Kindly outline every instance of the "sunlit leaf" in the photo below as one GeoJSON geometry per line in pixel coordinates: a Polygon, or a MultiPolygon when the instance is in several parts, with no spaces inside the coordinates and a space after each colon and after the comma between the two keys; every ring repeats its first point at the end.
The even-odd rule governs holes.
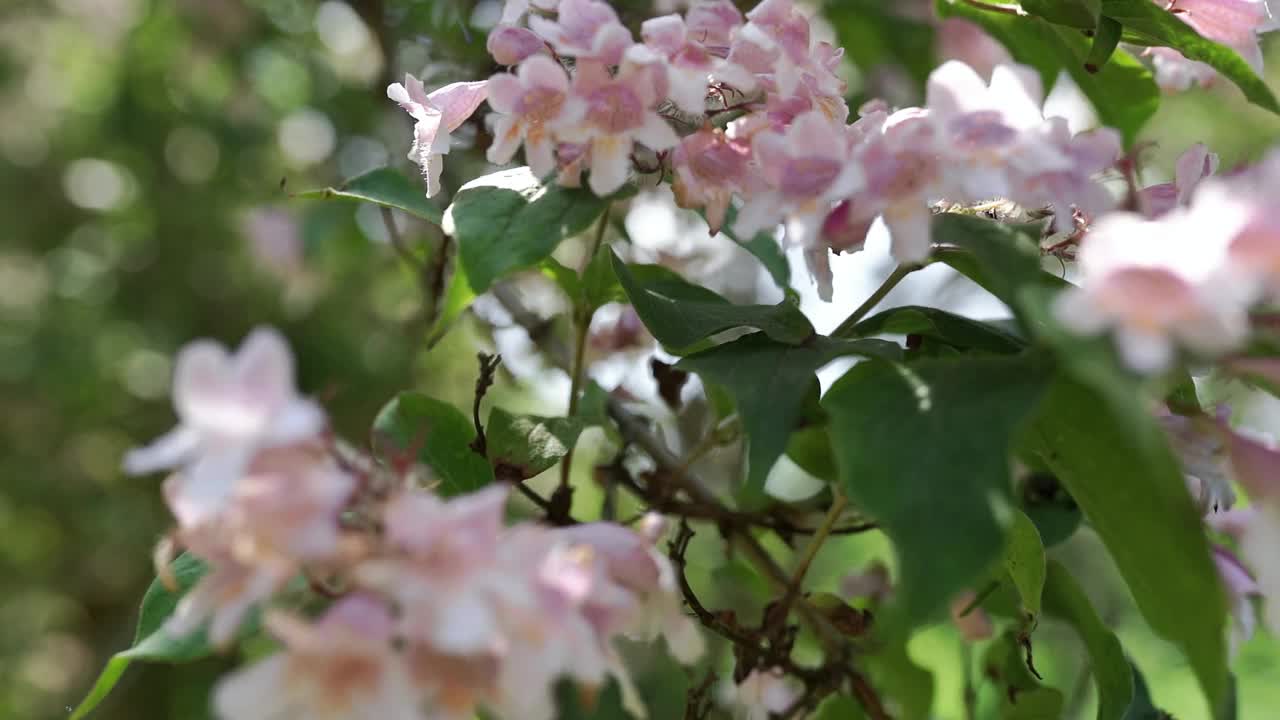
{"type": "Polygon", "coordinates": [[[376,454],[383,462],[395,465],[419,461],[430,467],[441,481],[435,492],[445,496],[464,494],[486,486],[495,479],[490,463],[470,447],[476,436],[473,422],[452,405],[416,392],[405,392],[396,396],[379,413],[372,428],[372,444],[376,454]]]}

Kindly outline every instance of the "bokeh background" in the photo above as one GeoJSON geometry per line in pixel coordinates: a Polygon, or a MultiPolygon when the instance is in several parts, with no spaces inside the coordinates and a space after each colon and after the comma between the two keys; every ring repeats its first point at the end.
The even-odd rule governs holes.
{"type": "MultiPolygon", "coordinates": [[[[469,317],[433,351],[425,353],[416,280],[390,249],[380,215],[373,207],[290,199],[290,191],[323,186],[388,163],[406,169],[410,120],[385,97],[385,85],[407,70],[423,77],[429,87],[494,72],[484,51],[485,29],[501,11],[497,0],[8,0],[0,4],[0,514],[0,719],[58,718],[74,707],[108,655],[130,643],[138,600],[151,579],[150,549],[169,523],[158,494],[158,478],[125,478],[118,469],[123,451],[166,430],[173,422],[167,396],[172,354],[185,340],[204,336],[235,342],[257,323],[275,323],[289,336],[300,358],[301,386],[323,398],[340,433],[359,441],[377,409],[397,390],[414,387],[463,405],[469,402],[475,347],[486,338],[479,321],[469,317]]],[[[1176,155],[1191,142],[1204,141],[1223,156],[1225,168],[1252,159],[1280,138],[1280,120],[1245,104],[1234,87],[1222,87],[1168,98],[1147,132],[1152,178],[1166,175],[1176,155]]],[[[1086,531],[1059,553],[1081,571],[1099,608],[1123,636],[1162,701],[1185,720],[1204,712],[1183,661],[1138,624],[1130,602],[1095,540],[1086,531]]],[[[208,687],[231,660],[215,659],[180,668],[135,666],[97,714],[103,719],[205,718],[208,687]]],[[[1273,718],[1280,703],[1280,649],[1260,638],[1244,648],[1237,662],[1245,718],[1273,718]]],[[[821,556],[819,580],[834,586],[841,575],[886,551],[879,539],[869,537],[833,543],[821,556]]],[[[1070,689],[1080,668],[1073,638],[1049,627],[1037,658],[1058,686],[1070,689]]],[[[879,93],[911,98],[910,71],[869,66],[850,70],[852,99],[879,93]]],[[[449,156],[448,187],[484,171],[482,125],[474,122],[459,134],[462,146],[449,156]]],[[[944,667],[960,656],[960,644],[948,626],[920,636],[912,650],[924,663],[944,667]]],[[[959,718],[959,677],[939,675],[942,716],[959,718]]],[[[927,3],[897,2],[904,23],[927,24],[927,3]]],[[[1280,90],[1280,43],[1271,43],[1270,84],[1280,90]]],[[[406,237],[417,244],[433,241],[432,228],[405,224],[406,237]]],[[[620,3],[635,19],[650,8],[647,0],[620,3]]],[[[876,60],[875,48],[861,46],[855,57],[876,60]]],[[[836,15],[842,23],[859,20],[846,6],[836,15]]],[[[930,61],[927,41],[912,62],[930,61]]],[[[520,401],[517,385],[498,390],[520,401]]],[[[1075,710],[1088,712],[1087,690],[1075,710]]]]}

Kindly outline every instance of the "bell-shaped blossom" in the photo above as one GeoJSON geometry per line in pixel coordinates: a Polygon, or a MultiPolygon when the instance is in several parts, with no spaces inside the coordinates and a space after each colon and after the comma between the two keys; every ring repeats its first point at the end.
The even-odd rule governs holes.
{"type": "Polygon", "coordinates": [[[1254,300],[1274,302],[1280,298],[1280,217],[1275,210],[1276,187],[1280,187],[1280,150],[1273,150],[1257,165],[1224,181],[1207,184],[1196,196],[1195,203],[1204,207],[1206,212],[1216,208],[1219,216],[1226,219],[1218,228],[1218,233],[1230,235],[1227,259],[1227,274],[1231,282],[1244,284],[1254,300]],[[1232,225],[1238,220],[1240,226],[1232,225]]]}
{"type": "Polygon", "coordinates": [[[665,639],[672,655],[682,662],[691,663],[700,657],[704,650],[704,643],[697,625],[685,613],[673,569],[668,559],[655,548],[652,540],[636,532],[612,523],[591,523],[561,529],[559,534],[572,544],[586,546],[599,553],[609,577],[620,586],[638,597],[640,613],[625,620],[623,631],[643,639],[661,636],[665,639]]]}
{"type": "Polygon", "coordinates": [[[611,76],[604,66],[594,62],[578,62],[565,122],[557,130],[558,137],[565,142],[584,145],[590,148],[590,188],[598,195],[607,195],[621,188],[629,176],[630,157],[634,144],[638,142],[655,151],[669,150],[680,141],[675,132],[653,108],[660,99],[654,78],[644,63],[625,62],[616,76],[611,76]]]}
{"type": "Polygon", "coordinates": [[[165,497],[181,525],[175,538],[209,566],[210,571],[183,597],[164,629],[173,636],[185,636],[208,622],[210,641],[221,646],[231,639],[246,613],[288,582],[306,563],[326,563],[337,559],[343,549],[339,516],[355,488],[355,480],[339,468],[319,442],[260,452],[237,483],[229,499],[216,515],[197,504],[206,498],[190,494],[181,473],[165,481],[165,497]]]}
{"type": "Polygon", "coordinates": [[[214,695],[214,707],[219,717],[231,720],[268,720],[287,717],[306,717],[355,720],[359,718],[391,718],[409,720],[426,717],[421,710],[421,700],[410,680],[401,656],[392,646],[394,624],[389,610],[377,599],[364,595],[350,595],[336,602],[315,624],[291,615],[274,613],[267,616],[266,627],[283,644],[285,649],[230,675],[219,684],[214,695]]]}
{"type": "Polygon", "coordinates": [[[323,411],[316,403],[299,395],[294,384],[294,360],[285,340],[274,329],[260,328],[253,331],[233,355],[218,343],[201,339],[182,348],[175,363],[173,399],[180,425],[147,447],[130,451],[124,459],[125,470],[133,475],[180,466],[186,512],[179,518],[185,523],[195,523],[221,510],[254,455],[260,450],[293,444],[319,435],[326,423],[323,411]]]}
{"type": "Polygon", "coordinates": [[[973,68],[983,77],[990,78],[996,66],[1013,63],[1012,58],[1006,48],[988,34],[977,24],[961,18],[947,18],[937,25],[935,36],[936,54],[941,61],[958,60],[973,68]]]}
{"type": "Polygon", "coordinates": [[[1244,340],[1248,329],[1246,310],[1237,290],[1218,282],[1230,233],[1224,237],[1223,224],[1232,220],[1194,207],[1186,210],[1178,209],[1155,221],[1130,213],[1112,213],[1095,224],[1079,250],[1080,286],[1062,293],[1055,308],[1059,321],[1074,331],[1093,335],[1113,328],[1121,356],[1130,367],[1140,372],[1155,372],[1170,366],[1178,346],[1211,357],[1231,350],[1244,340]]]}
{"type": "Polygon", "coordinates": [[[1223,433],[1230,431],[1221,425],[1221,420],[1206,416],[1188,417],[1165,412],[1159,418],[1181,463],[1193,496],[1202,514],[1229,510],[1235,504],[1236,496],[1227,455],[1227,440],[1223,433]]]}
{"type": "Polygon", "coordinates": [[[514,66],[529,57],[547,52],[546,44],[537,34],[526,28],[508,24],[499,24],[492,29],[487,37],[486,48],[490,54],[499,65],[514,66]]]}
{"type": "Polygon", "coordinates": [[[678,108],[687,113],[698,114],[705,112],[707,91],[713,76],[743,93],[755,90],[755,77],[746,70],[717,57],[691,34],[684,18],[674,14],[646,20],[642,25],[641,34],[645,43],[665,60],[669,98],[678,108]]]}
{"type": "Polygon", "coordinates": [[[735,720],[767,720],[774,715],[786,712],[802,695],[801,688],[780,669],[758,670],[753,671],[739,683],[728,681],[721,685],[719,696],[721,703],[731,709],[735,720]]]}
{"type": "Polygon", "coordinates": [[[759,173],[768,188],[754,195],[740,212],[733,230],[741,237],[751,237],[787,218],[789,237],[798,244],[807,246],[815,242],[822,223],[833,204],[857,191],[863,183],[863,175],[857,164],[850,162],[848,138],[844,126],[833,123],[819,111],[811,111],[800,116],[783,132],[765,130],[752,135],[752,146],[759,173]]]}
{"type": "Polygon", "coordinates": [[[609,4],[600,0],[560,0],[558,18],[554,21],[539,15],[531,15],[528,20],[530,28],[547,42],[551,43],[560,55],[586,60],[592,60],[608,65],[620,64],[624,51],[634,42],[631,33],[620,21],[616,13],[609,4]]]}
{"type": "Polygon", "coordinates": [[[689,37],[704,47],[712,54],[718,57],[727,57],[734,33],[746,22],[741,13],[731,0],[696,0],[685,14],[685,23],[689,37]]]}
{"type": "Polygon", "coordinates": [[[555,13],[561,0],[506,0],[500,20],[501,23],[514,24],[521,22],[533,10],[548,13],[555,13]]]}
{"type": "Polygon", "coordinates": [[[387,90],[388,97],[399,105],[415,119],[414,139],[408,157],[421,167],[428,197],[434,196],[441,189],[440,180],[443,169],[443,156],[450,151],[451,134],[466,121],[486,98],[486,85],[485,81],[453,83],[428,94],[422,82],[411,75],[406,75],[404,84],[391,84],[387,90]]]}
{"type": "Polygon", "coordinates": [[[739,33],[744,42],[752,43],[771,55],[769,69],[778,92],[785,96],[790,96],[801,81],[803,69],[811,62],[812,39],[809,20],[795,6],[793,0],[763,0],[747,13],[747,23],[739,33]]]}
{"type": "Polygon", "coordinates": [[[674,172],[673,189],[677,203],[683,208],[704,208],[710,230],[713,235],[721,230],[733,195],[754,187],[753,172],[750,168],[751,150],[748,143],[728,137],[723,131],[708,128],[685,137],[671,154],[671,166],[674,172]]]}
{"type": "Polygon", "coordinates": [[[489,79],[488,101],[497,114],[493,129],[494,140],[487,152],[487,159],[494,164],[506,164],[523,142],[527,163],[537,177],[544,177],[556,169],[552,127],[563,120],[570,88],[569,77],[559,63],[544,55],[535,55],[521,63],[516,74],[498,74],[489,79]]]}
{"type": "Polygon", "coordinates": [[[1218,154],[1210,153],[1204,144],[1198,143],[1192,146],[1179,157],[1175,166],[1174,182],[1154,185],[1143,189],[1140,194],[1143,213],[1148,217],[1154,218],[1159,217],[1180,206],[1185,207],[1189,205],[1192,195],[1204,179],[1216,173],[1219,166],[1218,154]]]}
{"type": "Polygon", "coordinates": [[[1009,198],[1025,207],[1053,206],[1055,232],[1071,232],[1074,228],[1074,209],[1078,209],[1088,218],[1094,218],[1115,208],[1114,198],[1098,180],[1099,174],[1114,166],[1121,154],[1122,142],[1120,134],[1109,127],[1073,135],[1063,117],[1048,118],[1044,125],[1032,132],[1028,145],[1044,149],[1031,155],[1015,157],[1011,163],[1011,177],[1009,198]],[[1066,161],[1062,165],[1047,152],[1055,152],[1066,161]]]}

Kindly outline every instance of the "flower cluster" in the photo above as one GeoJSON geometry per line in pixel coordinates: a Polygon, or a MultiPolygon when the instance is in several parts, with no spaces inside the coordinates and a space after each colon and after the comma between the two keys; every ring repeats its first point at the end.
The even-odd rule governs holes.
{"type": "Polygon", "coordinates": [[[549,720],[555,713],[553,685],[564,677],[595,688],[616,677],[629,709],[643,717],[643,707],[612,644],[615,637],[663,638],[675,658],[690,663],[702,653],[702,635],[683,611],[672,566],[654,547],[665,526],[658,517],[646,517],[639,530],[602,522],[554,528],[532,523],[504,525],[507,487],[498,486],[446,500],[398,476],[380,479],[339,459],[326,437],[324,412],[294,389],[292,353],[277,332],[260,328],[233,354],[206,340],[189,345],[179,355],[173,392],[180,426],[154,444],[127,456],[127,469],[136,473],[176,467],[163,490],[178,526],[157,552],[161,573],[178,545],[204,562],[209,570],[184,597],[162,632],[180,638],[206,626],[211,643],[226,646],[252,610],[264,606],[300,577],[337,590],[337,600],[316,620],[276,607],[266,610],[265,624],[285,649],[225,679],[214,696],[218,715],[229,718],[340,717],[470,718],[481,707],[499,717],[549,720]]]}
{"type": "Polygon", "coordinates": [[[1069,229],[1075,210],[1092,215],[1110,208],[1111,200],[1095,179],[1119,157],[1120,135],[1108,129],[1073,136],[1063,118],[1045,118],[1040,77],[1027,67],[997,66],[989,86],[976,71],[956,60],[943,65],[930,77],[927,106],[893,110],[881,101],[867,104],[851,126],[840,73],[843,51],[814,38],[809,19],[789,0],[765,0],[743,16],[729,0],[696,0],[684,15],[672,14],[644,22],[639,43],[603,0],[510,1],[487,46],[498,62],[516,66],[481,83],[457,83],[426,96],[413,78],[388,90],[419,122],[412,157],[423,166],[432,193],[438,184],[440,154],[448,151],[447,134],[486,92],[494,140],[487,153],[491,163],[507,163],[523,145],[525,161],[537,175],[576,185],[585,169],[592,192],[606,196],[626,184],[640,147],[657,154],[659,170],[670,170],[679,205],[703,211],[713,234],[723,227],[735,201],[741,209],[731,230],[743,238],[784,225],[790,243],[803,246],[824,298],[831,298],[828,253],[859,250],[874,219],[883,217],[892,233],[894,257],[905,263],[921,262],[929,255],[931,206],[941,200],[965,204],[1005,197],[1030,207],[1054,206],[1061,229],[1069,229]]]}
{"type": "MultiPolygon", "coordinates": [[[[1280,26],[1268,7],[1268,0],[1153,0],[1180,18],[1204,37],[1223,44],[1234,50],[1261,75],[1263,67],[1263,56],[1259,42],[1260,34],[1275,30],[1280,26]]],[[[1156,81],[1167,91],[1185,90],[1195,84],[1206,85],[1216,80],[1217,74],[1209,65],[1188,59],[1172,48],[1153,47],[1144,51],[1151,59],[1156,72],[1156,81]]]]}
{"type": "Polygon", "coordinates": [[[1180,163],[1174,190],[1150,188],[1149,197],[1157,200],[1144,213],[1119,212],[1106,215],[1093,225],[1079,252],[1080,287],[1063,294],[1056,308],[1060,322],[1081,333],[1094,334],[1113,329],[1121,355],[1129,366],[1143,373],[1164,370],[1174,361],[1179,347],[1200,356],[1218,356],[1241,347],[1250,335],[1250,312],[1258,303],[1273,302],[1280,291],[1280,225],[1273,210],[1274,190],[1280,182],[1280,151],[1274,151],[1254,168],[1229,176],[1204,179],[1214,168],[1217,160],[1198,147],[1188,152],[1180,163]]]}

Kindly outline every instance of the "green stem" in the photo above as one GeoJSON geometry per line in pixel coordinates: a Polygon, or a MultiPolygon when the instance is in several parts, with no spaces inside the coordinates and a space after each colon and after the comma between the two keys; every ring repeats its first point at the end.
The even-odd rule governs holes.
{"type": "MultiPolygon", "coordinates": [[[[574,353],[570,370],[571,384],[568,408],[568,417],[574,417],[577,413],[585,375],[584,360],[590,324],[594,311],[586,305],[584,299],[579,298],[575,316],[575,342],[574,353]]],[[[598,224],[596,233],[584,264],[584,268],[590,263],[603,243],[605,232],[608,226],[611,206],[606,206],[598,224]]],[[[561,465],[560,488],[568,488],[570,481],[574,450],[570,449],[564,458],[561,465]]]]}
{"type": "Polygon", "coordinates": [[[899,265],[874,293],[831,333],[831,337],[845,337],[852,336],[852,332],[856,325],[888,295],[890,291],[900,283],[905,277],[919,268],[918,266],[899,265]]]}

